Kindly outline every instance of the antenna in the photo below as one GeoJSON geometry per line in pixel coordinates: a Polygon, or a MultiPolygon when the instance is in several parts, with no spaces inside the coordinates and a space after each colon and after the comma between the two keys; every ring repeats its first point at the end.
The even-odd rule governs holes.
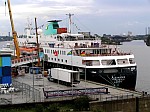
{"type": "Polygon", "coordinates": [[[6,0],[5,2],[5,17],[6,15],[6,0]]]}
{"type": "Polygon", "coordinates": [[[75,15],[70,13],[69,14],[65,14],[69,16],[69,32],[71,35],[71,25],[72,21],[71,20],[71,16],[75,15]]]}
{"type": "Polygon", "coordinates": [[[146,26],[145,30],[146,36],[147,34],[147,28],[146,26]]]}

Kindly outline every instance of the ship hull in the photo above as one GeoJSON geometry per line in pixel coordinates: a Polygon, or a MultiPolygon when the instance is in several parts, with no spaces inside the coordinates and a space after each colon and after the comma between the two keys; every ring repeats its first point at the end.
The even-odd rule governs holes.
{"type": "Polygon", "coordinates": [[[126,89],[135,90],[136,83],[137,73],[136,67],[133,68],[135,69],[133,70],[130,69],[134,67],[122,67],[124,68],[113,68],[114,71],[114,69],[116,70],[115,74],[113,71],[111,73],[111,71],[112,69],[107,68],[107,69],[86,69],[86,78],[87,80],[91,80],[97,82],[98,82],[109,85],[117,87],[126,89]],[[109,73],[107,72],[104,71],[109,71],[109,73]],[[92,72],[94,70],[93,74],[92,72]]]}
{"type": "Polygon", "coordinates": [[[117,87],[126,89],[135,90],[137,74],[137,70],[136,66],[129,67],[125,67],[109,68],[82,68],[74,66],[64,65],[56,63],[45,62],[44,66],[46,70],[47,69],[58,67],[61,68],[77,70],[81,71],[81,73],[80,77],[85,80],[88,80],[101,83],[104,84],[105,84],[117,87]]]}

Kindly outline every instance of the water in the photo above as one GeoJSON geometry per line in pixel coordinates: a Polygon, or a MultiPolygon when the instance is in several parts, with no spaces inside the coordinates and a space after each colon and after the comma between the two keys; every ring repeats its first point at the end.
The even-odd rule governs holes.
{"type": "Polygon", "coordinates": [[[146,92],[150,93],[150,60],[149,62],[150,58],[150,47],[146,46],[146,45],[143,40],[133,40],[135,41],[128,42],[124,42],[123,45],[119,46],[121,50],[122,49],[126,51],[131,52],[134,54],[136,63],[137,63],[137,70],[138,72],[137,77],[136,90],[142,91],[146,91],[146,92]]]}
{"type": "Polygon", "coordinates": [[[12,43],[12,41],[0,41],[0,49],[6,46],[7,43],[12,43]]]}
{"type": "MultiPolygon", "coordinates": [[[[131,52],[135,55],[135,60],[137,64],[137,72],[138,70],[137,79],[136,90],[142,91],[146,91],[146,92],[150,93],[150,60],[149,62],[150,58],[149,60],[150,56],[150,47],[146,46],[146,45],[143,40],[133,40],[135,41],[128,42],[124,42],[123,45],[118,46],[121,48],[119,49],[124,51],[131,52]]],[[[7,45],[5,44],[10,42],[8,41],[6,42],[0,42],[0,48],[1,48],[5,45],[7,45]]]]}

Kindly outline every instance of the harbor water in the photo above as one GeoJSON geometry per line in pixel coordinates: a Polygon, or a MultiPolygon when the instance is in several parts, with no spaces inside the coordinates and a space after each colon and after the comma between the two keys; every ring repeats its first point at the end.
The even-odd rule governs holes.
{"type": "MultiPolygon", "coordinates": [[[[121,51],[124,51],[133,53],[135,57],[135,60],[137,64],[137,70],[138,72],[137,77],[136,90],[140,91],[144,91],[150,93],[150,80],[149,82],[150,78],[150,64],[149,60],[150,56],[150,47],[146,46],[146,45],[143,40],[134,40],[130,42],[123,42],[123,45],[116,46],[119,47],[121,51]]],[[[0,48],[1,48],[7,44],[5,43],[8,43],[8,41],[6,42],[0,42],[0,48]]]]}
{"type": "Polygon", "coordinates": [[[140,91],[144,91],[150,93],[150,60],[149,62],[150,58],[150,47],[146,46],[146,45],[143,40],[133,40],[135,41],[128,42],[124,42],[123,45],[121,45],[119,46],[121,50],[123,49],[125,51],[132,52],[134,54],[136,63],[137,63],[137,72],[138,70],[137,77],[136,90],[140,91]]]}

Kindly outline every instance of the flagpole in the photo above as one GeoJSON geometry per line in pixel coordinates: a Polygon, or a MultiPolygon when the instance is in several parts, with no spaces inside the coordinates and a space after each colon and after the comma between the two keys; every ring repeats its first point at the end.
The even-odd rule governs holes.
{"type": "MultiPolygon", "coordinates": [[[[72,58],[73,52],[73,48],[70,49],[72,49],[71,54],[71,61],[72,71],[73,69],[73,63],[72,58]]],[[[72,98],[73,96],[73,74],[71,75],[72,77],[72,98]]]]}
{"type": "MultiPolygon", "coordinates": [[[[56,51],[57,61],[57,71],[58,83],[58,94],[59,92],[59,78],[58,65],[58,50],[56,51]]],[[[58,95],[59,97],[59,94],[58,95]]]]}
{"type": "Polygon", "coordinates": [[[85,95],[86,93],[86,64],[85,66],[85,95]]]}

